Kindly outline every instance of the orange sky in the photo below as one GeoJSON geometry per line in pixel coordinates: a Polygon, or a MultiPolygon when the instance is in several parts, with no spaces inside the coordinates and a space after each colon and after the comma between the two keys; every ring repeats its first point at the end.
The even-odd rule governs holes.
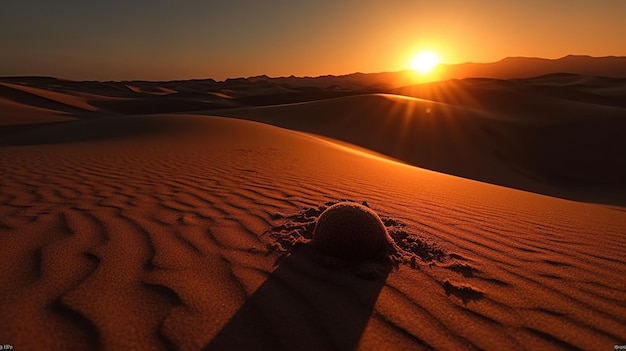
{"type": "Polygon", "coordinates": [[[148,0],[93,2],[70,0],[59,2],[39,0],[20,1],[8,0],[3,2],[0,18],[0,75],[45,75],[77,80],[164,80],[212,77],[218,79],[266,74],[271,76],[341,74],[356,72],[376,72],[406,69],[414,53],[426,49],[437,51],[445,63],[476,62],[493,62],[508,56],[524,56],[556,58],[571,54],[582,54],[595,56],[626,55],[626,26],[623,19],[626,15],[626,0],[566,1],[549,0],[469,1],[441,0],[349,1],[311,0],[295,1],[277,0],[185,1],[148,0]]]}

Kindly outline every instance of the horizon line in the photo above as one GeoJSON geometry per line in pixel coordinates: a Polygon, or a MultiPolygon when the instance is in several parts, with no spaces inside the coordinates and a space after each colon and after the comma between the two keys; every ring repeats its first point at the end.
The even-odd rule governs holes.
{"type": "MultiPolygon", "coordinates": [[[[393,74],[413,71],[409,68],[399,70],[395,71],[365,72],[358,71],[342,74],[324,74],[315,76],[307,75],[299,76],[292,74],[288,76],[283,75],[279,76],[270,76],[266,74],[260,74],[248,76],[229,77],[222,80],[217,80],[211,77],[197,78],[166,79],[164,80],[137,79],[109,80],[85,79],[73,79],[44,75],[14,75],[0,76],[0,80],[5,78],[14,79],[27,78],[34,79],[52,79],[64,81],[81,82],[121,83],[130,82],[146,82],[157,83],[187,81],[206,81],[210,80],[216,83],[223,83],[232,80],[250,79],[263,77],[269,79],[313,79],[329,77],[335,77],[337,78],[360,74],[364,75],[373,74],[393,74]]],[[[575,58],[608,59],[607,58],[626,58],[626,56],[618,55],[594,56],[583,54],[569,54],[556,58],[549,58],[533,56],[508,56],[496,61],[484,62],[476,62],[470,61],[458,63],[441,63],[438,65],[447,67],[476,64],[479,65],[500,63],[508,59],[526,59],[552,61],[556,61],[574,57],[575,58]]]]}

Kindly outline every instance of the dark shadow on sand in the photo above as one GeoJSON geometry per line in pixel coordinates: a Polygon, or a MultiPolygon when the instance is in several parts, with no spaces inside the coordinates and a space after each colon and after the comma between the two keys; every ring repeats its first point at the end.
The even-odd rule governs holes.
{"type": "Polygon", "coordinates": [[[391,268],[382,268],[379,278],[365,279],[344,268],[329,268],[320,264],[320,257],[306,244],[294,248],[291,255],[281,260],[279,266],[247,301],[211,342],[206,346],[204,350],[356,350],[371,314],[380,291],[391,268]]]}

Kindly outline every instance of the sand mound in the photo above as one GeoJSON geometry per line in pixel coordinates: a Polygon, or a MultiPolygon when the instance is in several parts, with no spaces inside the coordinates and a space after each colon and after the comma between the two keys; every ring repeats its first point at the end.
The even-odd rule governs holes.
{"type": "Polygon", "coordinates": [[[320,216],[314,231],[313,240],[313,245],[322,252],[329,255],[354,260],[370,259],[385,253],[391,243],[391,239],[378,215],[371,209],[353,202],[340,202],[326,209],[320,216]]]}
{"type": "MultiPolygon", "coordinates": [[[[398,267],[401,263],[413,268],[418,268],[421,263],[431,265],[437,263],[444,263],[449,257],[445,250],[431,238],[407,230],[407,225],[401,221],[384,215],[376,216],[381,222],[386,232],[385,241],[371,256],[358,258],[363,261],[354,261],[355,258],[341,254],[323,253],[333,255],[329,261],[327,256],[319,260],[329,266],[345,266],[358,275],[367,278],[380,276],[377,272],[383,271],[390,266],[398,267]],[[333,258],[339,258],[344,259],[341,263],[333,258]]],[[[275,240],[267,246],[270,252],[277,252],[282,255],[288,254],[300,244],[308,244],[314,241],[316,229],[320,221],[322,214],[337,205],[360,208],[365,217],[373,217],[376,213],[369,209],[369,205],[366,200],[360,203],[348,199],[344,199],[337,202],[330,201],[316,207],[305,208],[299,212],[288,216],[277,213],[271,216],[280,222],[269,230],[269,236],[275,240]]],[[[361,223],[358,215],[337,219],[348,227],[347,232],[354,232],[355,242],[362,234],[356,229],[361,223]],[[358,222],[355,226],[350,221],[350,217],[358,222]]],[[[458,265],[452,264],[450,269],[460,269],[467,273],[474,269],[468,264],[458,265]]],[[[342,235],[343,231],[331,226],[329,232],[336,231],[336,235],[342,235]]],[[[357,246],[370,245],[370,243],[356,242],[357,246]]],[[[344,250],[354,250],[350,246],[344,250]]],[[[377,223],[373,228],[379,228],[377,223]]]]}

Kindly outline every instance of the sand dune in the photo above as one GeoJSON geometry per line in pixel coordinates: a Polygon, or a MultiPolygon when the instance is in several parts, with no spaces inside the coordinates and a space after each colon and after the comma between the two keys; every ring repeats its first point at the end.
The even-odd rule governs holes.
{"type": "Polygon", "coordinates": [[[626,343],[626,264],[624,260],[626,217],[624,207],[570,201],[511,188],[607,203],[624,201],[624,157],[611,151],[624,149],[623,81],[586,76],[557,74],[522,80],[473,79],[409,87],[384,94],[314,88],[305,89],[236,80],[221,85],[211,80],[167,82],[76,82],[45,78],[3,78],[0,84],[0,241],[0,314],[7,321],[0,330],[0,342],[24,349],[293,350],[563,349],[605,350],[626,343]],[[340,200],[357,201],[377,212],[396,246],[413,254],[391,260],[396,266],[367,261],[351,262],[325,256],[307,242],[322,211],[340,200]]]}
{"type": "Polygon", "coordinates": [[[0,127],[22,124],[31,124],[63,121],[72,120],[72,117],[64,113],[40,107],[33,106],[17,102],[4,98],[0,97],[0,127]]]}
{"type": "Polygon", "coordinates": [[[231,79],[224,82],[201,80],[162,82],[75,82],[42,77],[3,78],[0,94],[2,125],[15,127],[0,129],[0,135],[16,135],[30,128],[22,124],[42,123],[75,119],[106,118],[113,115],[134,115],[189,112],[207,115],[222,115],[256,120],[298,130],[319,134],[366,148],[413,165],[468,178],[549,195],[599,203],[626,204],[626,161],[612,150],[626,149],[625,79],[557,73],[538,77],[509,80],[475,78],[418,85],[391,90],[392,94],[370,93],[364,88],[354,90],[278,85],[267,80],[231,79]],[[417,97],[425,100],[412,100],[406,97],[417,97]]]}
{"type": "Polygon", "coordinates": [[[490,98],[478,98],[466,95],[467,89],[441,89],[442,96],[433,94],[427,97],[439,100],[410,99],[405,96],[384,94],[362,95],[296,104],[211,111],[210,113],[260,121],[284,127],[323,135],[352,143],[381,153],[414,165],[454,175],[546,194],[596,201],[606,198],[605,192],[615,191],[614,202],[624,198],[623,186],[626,175],[626,164],[623,157],[611,151],[625,149],[626,109],[548,98],[529,96],[501,89],[489,81],[481,83],[493,91],[482,93],[490,98]],[[577,194],[575,189],[583,187],[601,189],[598,195],[577,194]]]}
{"type": "Polygon", "coordinates": [[[37,105],[40,107],[49,107],[55,109],[65,110],[69,112],[82,111],[94,111],[97,109],[72,95],[59,93],[49,90],[32,87],[19,84],[5,83],[0,83],[1,88],[0,92],[4,95],[8,95],[17,100],[32,105],[37,105]]]}
{"type": "Polygon", "coordinates": [[[496,144],[480,140],[490,136],[482,130],[492,121],[492,116],[482,111],[425,100],[386,94],[373,95],[362,95],[296,104],[211,111],[212,113],[261,121],[288,128],[319,134],[349,142],[393,157],[415,165],[476,179],[483,179],[498,183],[498,179],[510,178],[516,176],[512,172],[496,163],[492,150],[482,150],[496,144]]]}
{"type": "Polygon", "coordinates": [[[609,107],[624,107],[624,97],[623,93],[626,86],[626,79],[583,76],[567,74],[554,74],[524,79],[506,80],[479,78],[446,81],[409,86],[391,90],[397,94],[416,97],[466,106],[488,109],[494,112],[523,114],[530,119],[534,113],[543,118],[546,112],[567,109],[568,113],[564,117],[569,119],[587,117],[594,109],[601,108],[603,112],[613,115],[619,114],[622,109],[617,109],[609,107]]]}
{"type": "MultiPolygon", "coordinates": [[[[0,313],[8,322],[0,330],[0,339],[18,349],[56,348],[61,349],[241,349],[390,349],[608,349],[626,340],[626,265],[623,260],[626,213],[623,209],[568,201],[459,178],[352,152],[316,137],[255,122],[215,117],[169,115],[124,117],[85,120],[48,125],[14,138],[22,145],[1,147],[0,218],[0,285],[0,313]],[[442,261],[420,262],[389,271],[382,278],[366,280],[340,268],[320,264],[305,246],[280,259],[266,248],[276,242],[267,232],[316,219],[313,209],[340,199],[366,200],[371,208],[411,233],[435,243],[446,252],[442,261]],[[76,139],[78,130],[86,137],[76,139]]],[[[447,107],[429,102],[408,100],[412,106],[430,106],[433,112],[447,107]]],[[[396,97],[374,96],[376,103],[397,103],[396,97]]]]}
{"type": "Polygon", "coordinates": [[[135,82],[134,86],[133,84],[125,84],[126,87],[130,90],[136,93],[145,93],[157,95],[166,95],[171,94],[177,92],[175,90],[162,87],[155,87],[151,85],[145,86],[147,85],[137,84],[135,82]]]}

